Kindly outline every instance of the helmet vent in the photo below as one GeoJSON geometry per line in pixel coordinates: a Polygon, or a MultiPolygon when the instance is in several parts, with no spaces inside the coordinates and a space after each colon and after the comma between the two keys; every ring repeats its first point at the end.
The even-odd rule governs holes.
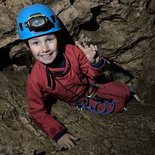
{"type": "Polygon", "coordinates": [[[23,30],[23,28],[22,23],[19,23],[19,27],[22,32],[23,30]]]}

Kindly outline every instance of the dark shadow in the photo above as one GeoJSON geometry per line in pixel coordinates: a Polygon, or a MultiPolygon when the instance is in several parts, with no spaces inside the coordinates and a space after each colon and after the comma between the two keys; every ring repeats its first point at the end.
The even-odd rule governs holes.
{"type": "Polygon", "coordinates": [[[75,44],[73,39],[66,28],[62,21],[58,18],[62,28],[61,32],[61,36],[63,36],[64,42],[66,44],[73,44],[74,45],[75,44]]]}
{"type": "Polygon", "coordinates": [[[147,13],[152,14],[154,14],[155,13],[155,9],[154,11],[153,7],[150,6],[153,4],[152,0],[148,0],[146,3],[146,9],[147,13]],[[151,5],[151,3],[152,3],[152,4],[151,5]]]}
{"type": "Polygon", "coordinates": [[[95,30],[99,29],[100,25],[97,23],[96,18],[101,12],[101,10],[102,6],[98,6],[91,9],[92,16],[93,15],[91,19],[86,23],[80,26],[80,30],[81,29],[89,31],[97,31],[95,30]]]}
{"type": "Polygon", "coordinates": [[[36,149],[33,154],[34,155],[46,155],[46,152],[42,151],[44,152],[38,152],[38,154],[36,149]]]}
{"type": "Polygon", "coordinates": [[[47,111],[48,114],[50,114],[52,109],[52,105],[56,103],[57,101],[58,100],[54,97],[50,95],[48,95],[45,97],[45,100],[44,104],[45,102],[45,107],[47,111]]]}
{"type": "Polygon", "coordinates": [[[114,81],[111,79],[113,78],[108,78],[103,75],[99,76],[98,75],[95,79],[95,82],[99,84],[103,84],[106,83],[114,81]]]}
{"type": "MultiPolygon", "coordinates": [[[[51,115],[52,111],[52,106],[57,103],[58,99],[50,95],[47,95],[44,100],[45,107],[47,112],[47,114],[51,115]]],[[[56,116],[53,116],[53,118],[59,122],[62,126],[64,126],[64,127],[66,130],[68,129],[63,125],[65,124],[63,124],[58,120],[56,116]]]]}
{"type": "Polygon", "coordinates": [[[14,62],[15,60],[10,59],[9,54],[10,51],[13,46],[18,44],[22,41],[18,40],[16,41],[15,41],[11,43],[10,42],[7,46],[0,48],[0,71],[4,70],[2,69],[9,66],[16,63],[14,62]]]}
{"type": "Polygon", "coordinates": [[[9,49],[7,48],[1,48],[0,51],[0,71],[2,71],[4,67],[6,67],[10,65],[11,63],[11,61],[9,57],[9,49]]]}
{"type": "Polygon", "coordinates": [[[70,0],[71,5],[74,5],[72,4],[76,1],[74,0],[70,0]]]}
{"type": "Polygon", "coordinates": [[[103,84],[109,82],[111,82],[115,80],[113,76],[115,73],[123,73],[123,75],[127,76],[131,79],[135,78],[134,77],[132,74],[120,67],[111,61],[109,60],[107,60],[111,63],[109,64],[105,64],[104,68],[103,75],[96,77],[95,81],[98,83],[103,84]],[[105,77],[104,73],[107,72],[108,70],[109,75],[106,75],[105,77]]]}
{"type": "Polygon", "coordinates": [[[126,70],[124,70],[124,69],[120,67],[116,64],[112,62],[110,63],[111,69],[112,71],[116,71],[124,74],[124,75],[128,75],[127,76],[131,78],[129,79],[133,79],[134,77],[131,73],[126,70]]]}

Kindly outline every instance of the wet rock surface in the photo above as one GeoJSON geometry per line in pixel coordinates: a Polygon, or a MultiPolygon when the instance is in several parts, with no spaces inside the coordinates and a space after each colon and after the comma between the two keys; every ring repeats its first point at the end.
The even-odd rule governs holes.
{"type": "Polygon", "coordinates": [[[32,1],[28,0],[23,1],[13,0],[0,0],[0,11],[3,16],[0,17],[0,155],[62,155],[103,155],[153,155],[155,151],[155,71],[154,60],[155,62],[155,56],[154,52],[155,48],[155,0],[89,0],[85,1],[81,0],[75,0],[71,1],[67,0],[36,0],[32,1]],[[131,84],[135,87],[138,94],[143,103],[141,103],[133,99],[129,102],[127,111],[119,114],[104,115],[100,116],[83,111],[78,111],[63,102],[58,101],[52,108],[52,113],[68,128],[70,132],[76,135],[79,139],[75,148],[64,151],[59,149],[56,144],[37,128],[34,123],[30,120],[27,109],[25,94],[25,83],[28,70],[31,65],[33,60],[30,54],[22,45],[19,41],[16,33],[15,16],[22,7],[32,3],[33,2],[38,2],[46,4],[53,8],[56,13],[63,22],[71,37],[75,40],[79,38],[82,39],[88,37],[88,43],[93,43],[97,45],[99,50],[111,63],[105,69],[104,75],[110,79],[131,84]]]}

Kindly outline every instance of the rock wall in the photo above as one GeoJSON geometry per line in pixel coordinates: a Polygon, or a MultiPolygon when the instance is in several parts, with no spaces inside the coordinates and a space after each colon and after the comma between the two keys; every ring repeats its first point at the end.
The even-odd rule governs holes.
{"type": "Polygon", "coordinates": [[[154,105],[155,101],[154,97],[155,93],[155,33],[155,0],[0,0],[0,90],[0,155],[13,155],[17,154],[26,155],[40,154],[45,155],[59,154],[70,155],[75,154],[79,155],[92,154],[120,155],[129,154],[134,154],[151,155],[155,152],[154,148],[155,140],[155,125],[154,118],[155,110],[154,105]],[[23,68],[21,72],[16,72],[24,65],[28,68],[33,61],[31,56],[23,46],[18,39],[16,28],[16,18],[17,14],[22,7],[37,2],[49,5],[55,12],[62,21],[73,40],[84,39],[89,43],[93,43],[97,45],[99,50],[110,63],[105,70],[105,74],[108,78],[131,84],[135,87],[139,96],[145,104],[141,105],[134,100],[129,107],[127,113],[119,115],[112,114],[104,117],[100,116],[95,116],[83,111],[73,111],[64,103],[59,103],[54,106],[55,113],[59,120],[63,122],[70,131],[82,139],[76,143],[79,145],[74,149],[67,152],[60,151],[55,144],[34,125],[29,118],[26,110],[25,89],[25,82],[27,73],[27,69],[23,68]],[[34,150],[42,150],[39,154],[34,150]]]}

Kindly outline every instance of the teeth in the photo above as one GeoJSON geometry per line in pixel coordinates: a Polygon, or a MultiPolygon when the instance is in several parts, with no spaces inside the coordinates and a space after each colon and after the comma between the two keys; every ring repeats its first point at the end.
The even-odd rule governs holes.
{"type": "Polygon", "coordinates": [[[47,58],[51,56],[49,55],[44,55],[43,58],[47,58]]]}
{"type": "Polygon", "coordinates": [[[47,57],[53,54],[51,53],[46,54],[40,55],[43,57],[47,57]]]}
{"type": "Polygon", "coordinates": [[[51,56],[49,54],[47,55],[43,55],[43,57],[46,57],[51,56]]]}
{"type": "Polygon", "coordinates": [[[50,58],[51,54],[45,54],[47,55],[42,55],[43,58],[46,59],[50,58]]]}

